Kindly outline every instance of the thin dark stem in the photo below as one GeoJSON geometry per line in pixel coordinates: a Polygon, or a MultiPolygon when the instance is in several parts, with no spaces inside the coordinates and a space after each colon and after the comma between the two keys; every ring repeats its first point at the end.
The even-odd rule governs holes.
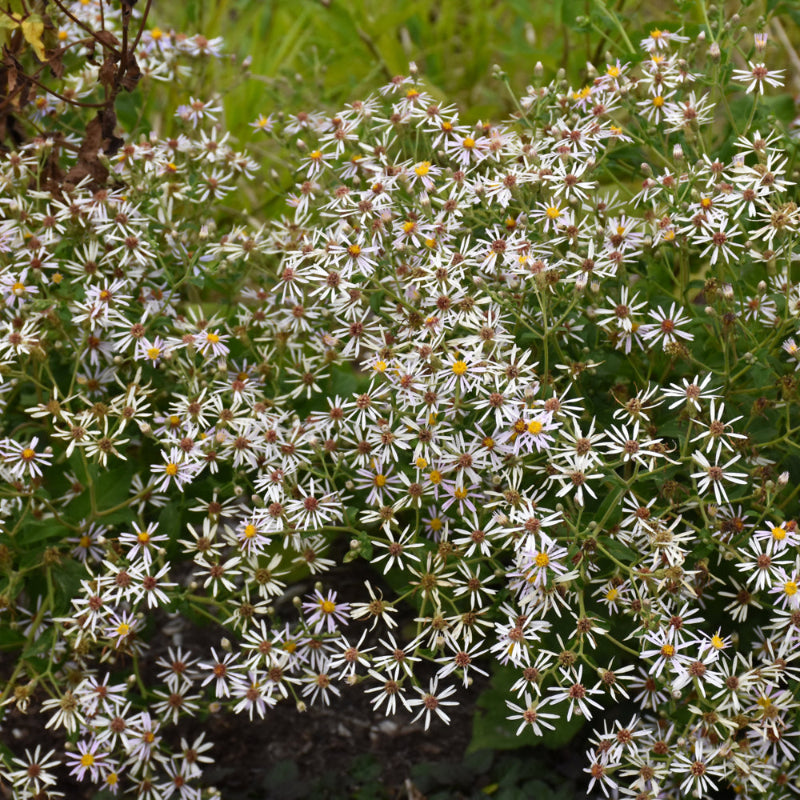
{"type": "Polygon", "coordinates": [[[145,29],[146,22],[148,18],[152,3],[152,0],[147,0],[143,13],[140,26],[137,35],[131,48],[131,51],[135,53],[142,35],[145,29]]]}

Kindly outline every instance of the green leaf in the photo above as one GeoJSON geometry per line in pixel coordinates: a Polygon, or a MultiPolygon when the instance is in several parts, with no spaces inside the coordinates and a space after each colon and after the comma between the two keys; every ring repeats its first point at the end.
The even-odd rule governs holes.
{"type": "Polygon", "coordinates": [[[70,608],[72,598],[76,596],[80,588],[81,580],[86,579],[89,573],[82,563],[73,559],[66,559],[56,568],[52,570],[55,592],[55,612],[63,614],[70,608]]]}
{"type": "Polygon", "coordinates": [[[26,550],[33,544],[42,544],[66,536],[68,531],[64,526],[54,520],[50,519],[48,520],[32,520],[25,523],[20,530],[16,537],[16,541],[26,550]]]}
{"type": "Polygon", "coordinates": [[[639,555],[616,539],[604,537],[601,543],[603,547],[611,553],[615,558],[623,563],[631,564],[639,560],[639,555]]]}

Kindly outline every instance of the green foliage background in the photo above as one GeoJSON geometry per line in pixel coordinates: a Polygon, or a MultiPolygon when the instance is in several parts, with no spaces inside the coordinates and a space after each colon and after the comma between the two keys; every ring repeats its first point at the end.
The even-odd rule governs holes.
{"type": "MultiPolygon", "coordinates": [[[[787,65],[797,78],[787,89],[800,92],[800,2],[796,0],[748,0],[707,6],[696,0],[676,0],[666,3],[649,0],[554,0],[542,3],[529,0],[277,0],[187,0],[181,3],[153,3],[153,23],[190,35],[221,36],[230,58],[211,63],[192,77],[190,87],[196,97],[224,96],[224,126],[239,143],[248,143],[265,166],[263,188],[230,199],[232,213],[246,211],[258,217],[279,215],[284,209],[283,197],[294,182],[280,147],[262,141],[263,134],[248,127],[260,114],[334,109],[351,100],[362,98],[416,62],[428,90],[443,103],[456,103],[463,122],[503,119],[515,109],[502,80],[521,92],[533,79],[537,61],[548,79],[561,69],[576,88],[588,81],[587,61],[603,69],[607,52],[624,59],[652,29],[661,27],[695,37],[704,28],[705,18],[766,29],[785,48],[787,65]]],[[[122,121],[132,125],[142,120],[163,134],[173,129],[172,109],[187,100],[185,86],[160,87],[124,99],[128,106],[120,109],[122,121]]]]}

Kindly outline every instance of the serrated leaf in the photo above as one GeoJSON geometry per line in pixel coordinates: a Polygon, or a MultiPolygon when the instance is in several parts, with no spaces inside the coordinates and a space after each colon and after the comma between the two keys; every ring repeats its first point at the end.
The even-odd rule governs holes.
{"type": "Polygon", "coordinates": [[[44,31],[44,23],[38,14],[30,14],[21,24],[21,28],[25,39],[32,47],[37,57],[41,61],[46,61],[45,49],[41,39],[44,31]]]}
{"type": "Polygon", "coordinates": [[[360,554],[367,560],[371,559],[373,554],[373,545],[369,534],[364,531],[361,531],[358,536],[360,554]]]}

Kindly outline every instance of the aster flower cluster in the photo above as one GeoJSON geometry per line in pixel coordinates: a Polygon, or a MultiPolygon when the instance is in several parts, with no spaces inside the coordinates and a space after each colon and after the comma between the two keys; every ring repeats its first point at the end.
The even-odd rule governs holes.
{"type": "MultiPolygon", "coordinates": [[[[415,68],[335,115],[259,116],[252,128],[296,149],[297,179],[284,220],[259,226],[226,223],[214,203],[257,172],[258,162],[219,130],[220,101],[190,97],[176,114],[183,133],[130,140],[110,162],[112,182],[59,193],[34,188],[48,141],[37,139],[0,158],[0,403],[0,620],[19,656],[0,695],[3,710],[35,713],[69,748],[5,753],[1,772],[15,798],[58,797],[57,770],[132,798],[195,798],[211,742],[178,738],[175,725],[208,710],[265,718],[276,703],[327,704],[360,685],[380,713],[409,712],[426,728],[449,721],[448,711],[478,678],[511,686],[501,716],[522,736],[537,737],[576,719],[592,720],[586,779],[590,792],[638,797],[699,796],[728,785],[742,798],[797,791],[797,641],[800,628],[800,534],[797,530],[797,356],[800,287],[793,272],[798,223],[791,139],[756,111],[763,87],[781,83],[762,38],[752,42],[748,70],[726,68],[754,105],[744,127],[718,105],[719,69],[710,43],[654,30],[636,63],[609,62],[578,89],[559,79],[529,87],[508,122],[468,124],[430,95],[415,68]],[[334,580],[358,558],[373,570],[361,590],[348,595],[334,580]],[[205,621],[226,630],[219,647],[190,647],[192,625],[205,621]]],[[[150,30],[141,46],[161,65],[182,49],[212,56],[220,44],[150,30]]]]}

